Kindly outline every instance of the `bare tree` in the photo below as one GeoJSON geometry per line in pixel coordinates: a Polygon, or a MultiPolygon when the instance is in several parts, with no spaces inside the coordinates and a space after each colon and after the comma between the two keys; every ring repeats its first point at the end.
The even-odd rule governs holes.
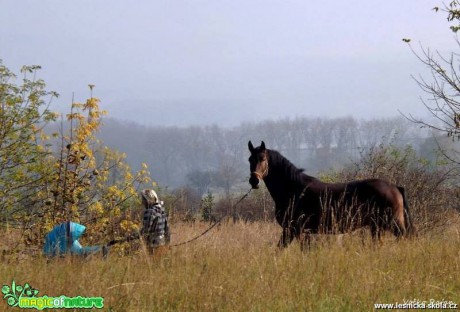
{"type": "Polygon", "coordinates": [[[150,167],[152,172],[157,174],[163,178],[166,185],[173,185],[177,184],[177,180],[181,179],[180,174],[185,171],[185,163],[181,159],[180,151],[184,145],[184,131],[177,127],[171,127],[169,128],[157,128],[151,131],[144,145],[146,151],[154,161],[150,167]]]}
{"type": "Polygon", "coordinates": [[[357,150],[357,140],[358,124],[356,120],[351,117],[345,118],[338,118],[336,121],[336,126],[334,130],[334,134],[337,147],[337,154],[341,162],[349,160],[354,157],[357,150]]]}
{"type": "MultiPolygon", "coordinates": [[[[460,75],[459,71],[460,65],[460,54],[454,51],[447,54],[443,54],[420,45],[420,52],[416,51],[407,38],[405,40],[414,54],[429,70],[431,75],[429,80],[420,75],[414,78],[417,83],[423,91],[427,94],[427,98],[422,99],[422,103],[430,114],[432,118],[428,120],[415,117],[409,114],[407,118],[417,124],[437,131],[443,133],[449,137],[454,141],[460,140],[460,75]]],[[[456,24],[449,27],[455,34],[460,28],[459,24],[460,20],[460,1],[454,0],[448,5],[444,5],[443,8],[435,7],[433,10],[446,13],[448,21],[456,24]]],[[[450,152],[442,150],[446,157],[453,163],[460,164],[460,156],[458,152],[450,152]]],[[[457,46],[460,46],[460,42],[457,36],[456,39],[457,46]]]]}
{"type": "Polygon", "coordinates": [[[212,172],[210,171],[204,171],[196,169],[194,170],[189,172],[186,177],[187,177],[188,183],[189,184],[195,189],[200,196],[202,196],[207,192],[209,192],[209,188],[212,182],[212,172]]]}

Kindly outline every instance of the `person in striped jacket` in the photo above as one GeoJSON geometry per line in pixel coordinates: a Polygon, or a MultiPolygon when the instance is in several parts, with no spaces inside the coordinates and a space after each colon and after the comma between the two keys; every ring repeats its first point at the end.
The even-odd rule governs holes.
{"type": "Polygon", "coordinates": [[[143,225],[141,230],[141,234],[147,247],[148,252],[152,255],[155,249],[161,246],[169,245],[170,241],[170,234],[168,218],[167,214],[155,191],[150,189],[146,189],[141,192],[142,199],[142,203],[145,208],[143,216],[143,225]]]}

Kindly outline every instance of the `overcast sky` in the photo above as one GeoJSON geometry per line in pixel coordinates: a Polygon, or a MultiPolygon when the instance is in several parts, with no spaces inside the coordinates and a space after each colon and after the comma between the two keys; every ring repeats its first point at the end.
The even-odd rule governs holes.
{"type": "Polygon", "coordinates": [[[354,0],[293,1],[285,0],[190,0],[186,1],[164,0],[140,0],[134,1],[100,0],[67,1],[57,0],[0,0],[0,57],[5,65],[17,73],[23,64],[37,64],[43,67],[41,74],[50,89],[62,94],[53,109],[66,110],[74,91],[76,100],[83,101],[89,94],[87,84],[96,84],[95,93],[111,117],[133,120],[152,125],[179,125],[219,123],[227,126],[236,125],[240,122],[300,116],[351,116],[368,118],[396,116],[399,110],[417,115],[425,114],[419,99],[422,93],[410,76],[425,72],[402,38],[411,38],[415,48],[420,41],[424,46],[443,51],[452,51],[455,44],[444,13],[435,13],[432,8],[440,5],[441,1],[409,0],[402,1],[354,0]]]}

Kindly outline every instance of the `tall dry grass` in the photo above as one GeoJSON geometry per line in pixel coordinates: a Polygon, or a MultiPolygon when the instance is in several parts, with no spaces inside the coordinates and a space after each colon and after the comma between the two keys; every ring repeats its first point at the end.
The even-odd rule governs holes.
{"type": "MultiPolygon", "coordinates": [[[[297,242],[281,252],[275,248],[281,228],[272,222],[248,223],[225,223],[195,242],[166,251],[156,256],[149,256],[141,250],[137,255],[129,257],[119,257],[113,254],[106,260],[96,257],[86,260],[66,258],[47,262],[43,257],[11,263],[4,262],[0,267],[1,282],[8,284],[13,279],[20,284],[28,283],[41,291],[38,295],[103,296],[106,311],[371,311],[374,303],[387,303],[402,302],[406,299],[431,300],[451,300],[460,304],[460,224],[457,216],[453,214],[451,226],[442,232],[422,235],[415,239],[396,241],[389,235],[381,245],[374,246],[367,235],[363,238],[358,234],[335,237],[318,237],[308,252],[301,252],[297,242]]],[[[173,225],[172,244],[182,242],[204,230],[209,225],[202,223],[177,223],[173,225]]],[[[7,304],[1,301],[2,311],[7,304]]]]}

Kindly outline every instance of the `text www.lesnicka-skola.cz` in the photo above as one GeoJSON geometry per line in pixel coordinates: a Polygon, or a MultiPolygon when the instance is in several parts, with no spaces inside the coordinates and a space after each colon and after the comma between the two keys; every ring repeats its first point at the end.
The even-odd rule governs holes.
{"type": "Polygon", "coordinates": [[[428,301],[424,301],[416,299],[412,300],[406,300],[400,304],[399,302],[393,303],[374,303],[374,309],[458,309],[458,304],[452,301],[440,300],[431,299],[428,301]]]}

